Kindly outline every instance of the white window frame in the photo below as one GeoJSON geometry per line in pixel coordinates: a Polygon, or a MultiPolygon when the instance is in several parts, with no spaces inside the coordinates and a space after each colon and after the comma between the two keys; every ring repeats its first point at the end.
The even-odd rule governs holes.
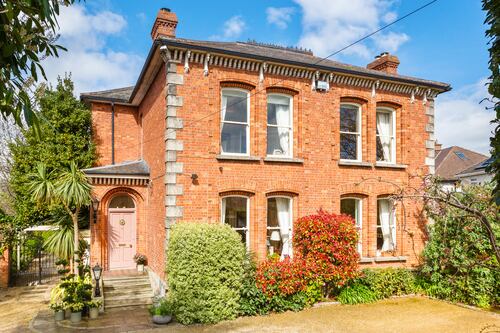
{"type": "Polygon", "coordinates": [[[266,254],[267,252],[267,230],[280,230],[279,226],[277,227],[269,227],[268,224],[267,218],[268,216],[269,204],[268,200],[272,198],[285,198],[289,200],[289,207],[290,225],[289,248],[290,258],[293,258],[293,241],[292,243],[293,235],[293,198],[289,196],[281,195],[271,195],[273,196],[268,196],[266,199],[266,254]]]}
{"type": "MultiPolygon", "coordinates": [[[[396,143],[397,145],[396,138],[396,112],[394,109],[387,107],[377,107],[376,110],[376,114],[381,113],[387,113],[391,115],[391,126],[392,130],[391,143],[391,157],[390,161],[385,161],[377,160],[378,165],[379,164],[396,164],[396,143]]],[[[377,134],[376,134],[376,138],[377,138],[381,135],[377,134]]]]}
{"type": "Polygon", "coordinates": [[[220,140],[220,149],[221,155],[236,156],[250,156],[250,93],[248,90],[237,88],[222,88],[221,91],[221,106],[220,117],[221,121],[219,138],[220,140]],[[232,121],[225,121],[223,118],[222,101],[224,93],[228,91],[230,95],[231,90],[232,91],[242,92],[246,94],[247,106],[247,119],[246,123],[242,122],[232,121]],[[223,125],[227,123],[228,124],[246,125],[246,153],[238,153],[224,152],[222,145],[222,135],[223,125]]]}
{"type": "MultiPolygon", "coordinates": [[[[361,105],[354,103],[341,103],[340,106],[341,108],[344,104],[346,106],[357,107],[357,114],[358,132],[348,132],[340,130],[341,126],[340,109],[339,110],[339,133],[342,134],[356,135],[356,143],[357,155],[356,159],[340,159],[341,161],[362,162],[362,110],[361,105]]],[[[339,143],[340,141],[341,134],[339,137],[339,143]]],[[[339,152],[340,155],[340,149],[339,152]]],[[[341,145],[340,148],[341,150],[341,145]]]]}
{"type": "MultiPolygon", "coordinates": [[[[248,252],[250,249],[250,199],[248,196],[240,195],[226,195],[228,196],[221,197],[220,206],[220,219],[222,224],[225,224],[225,221],[222,220],[222,217],[225,216],[225,212],[221,212],[224,205],[221,202],[227,198],[235,197],[244,198],[246,199],[246,228],[236,228],[230,227],[234,230],[237,231],[241,230],[245,231],[245,242],[247,250],[248,252]]],[[[226,206],[227,208],[227,204],[226,202],[226,206]]]]}
{"type": "MultiPolygon", "coordinates": [[[[396,207],[390,199],[386,198],[378,198],[377,201],[377,212],[376,219],[377,217],[376,231],[376,235],[378,235],[378,232],[379,228],[381,229],[380,221],[379,216],[378,201],[382,200],[386,200],[389,201],[391,209],[391,213],[392,227],[390,223],[390,228],[394,228],[395,230],[394,234],[396,235],[395,239],[393,239],[393,248],[388,251],[392,251],[396,250],[397,242],[397,228],[396,211],[396,207]]],[[[383,253],[382,252],[378,247],[378,243],[377,245],[378,240],[376,240],[376,255],[379,256],[383,253]]]]}
{"type": "Polygon", "coordinates": [[[358,244],[357,246],[358,252],[361,256],[362,254],[362,245],[363,239],[362,235],[363,227],[363,199],[355,197],[342,197],[341,200],[349,200],[347,199],[355,200],[357,209],[356,212],[355,223],[356,221],[356,227],[358,230],[358,244]],[[358,224],[359,221],[359,226],[358,224]]]}
{"type": "MultiPolygon", "coordinates": [[[[269,93],[266,97],[266,125],[267,123],[266,132],[267,136],[267,127],[273,127],[277,128],[286,126],[281,126],[269,124],[267,121],[268,116],[267,112],[268,98],[270,96],[276,96],[285,97],[289,99],[289,126],[287,126],[289,131],[289,153],[286,155],[281,155],[267,154],[268,157],[279,158],[290,158],[294,156],[293,153],[293,96],[285,94],[277,93],[269,93]]],[[[267,152],[268,138],[266,141],[266,154],[267,152]]]]}

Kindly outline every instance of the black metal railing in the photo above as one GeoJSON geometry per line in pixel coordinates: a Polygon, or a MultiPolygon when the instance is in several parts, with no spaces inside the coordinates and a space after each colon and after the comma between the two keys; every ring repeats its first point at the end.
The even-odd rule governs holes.
{"type": "Polygon", "coordinates": [[[20,246],[15,248],[11,257],[12,276],[11,281],[11,285],[16,286],[34,285],[47,283],[55,278],[58,274],[58,269],[56,263],[57,258],[52,254],[44,251],[42,244],[29,244],[29,247],[25,243],[20,246]]]}

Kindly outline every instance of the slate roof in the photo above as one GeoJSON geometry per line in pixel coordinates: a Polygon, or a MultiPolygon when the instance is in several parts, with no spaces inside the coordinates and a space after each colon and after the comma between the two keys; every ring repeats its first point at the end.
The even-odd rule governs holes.
{"type": "Polygon", "coordinates": [[[95,167],[82,170],[88,175],[117,176],[126,176],[124,175],[133,176],[149,176],[150,172],[148,164],[143,160],[138,160],[134,161],[128,161],[117,164],[95,167]]]}
{"type": "MultiPolygon", "coordinates": [[[[443,91],[447,91],[451,89],[450,85],[446,83],[397,74],[388,73],[359,66],[356,66],[314,56],[312,52],[308,52],[301,50],[251,42],[231,42],[203,41],[178,38],[174,38],[162,36],[157,39],[153,45],[147,58],[137,84],[140,85],[143,73],[148,66],[153,54],[159,45],[165,45],[174,47],[187,48],[202,51],[224,54],[263,61],[266,61],[304,67],[314,68],[318,70],[331,71],[369,77],[376,79],[388,80],[434,88],[443,91]]],[[[134,92],[138,87],[125,87],[116,89],[102,91],[81,93],[81,100],[98,100],[123,103],[131,103],[134,92]]]]}
{"type": "Polygon", "coordinates": [[[464,170],[457,174],[459,176],[472,173],[483,171],[484,172],[487,167],[493,162],[493,157],[490,157],[464,170]]]}
{"type": "Polygon", "coordinates": [[[134,90],[134,86],[129,86],[131,87],[127,87],[115,89],[101,91],[81,93],[80,97],[82,100],[93,99],[97,99],[107,101],[119,102],[123,103],[127,103],[129,100],[133,90],[134,90]]]}
{"type": "Polygon", "coordinates": [[[436,170],[435,175],[446,181],[454,181],[458,179],[456,175],[486,160],[488,157],[482,154],[457,146],[450,146],[452,147],[445,148],[440,151],[436,157],[435,162],[436,170]]]}
{"type": "Polygon", "coordinates": [[[293,49],[266,45],[250,42],[231,42],[203,41],[178,38],[172,38],[163,36],[159,39],[162,44],[183,47],[189,47],[206,51],[210,51],[254,58],[261,60],[266,60],[286,63],[310,67],[318,67],[318,69],[346,72],[353,74],[366,75],[376,78],[394,79],[405,82],[432,86],[439,89],[446,90],[451,89],[450,85],[446,83],[421,79],[413,77],[388,73],[376,70],[368,69],[364,67],[356,66],[314,56],[312,53],[293,49]]]}

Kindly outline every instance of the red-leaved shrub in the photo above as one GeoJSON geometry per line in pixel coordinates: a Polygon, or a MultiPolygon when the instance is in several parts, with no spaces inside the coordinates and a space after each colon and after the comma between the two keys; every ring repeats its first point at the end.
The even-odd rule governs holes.
{"type": "Polygon", "coordinates": [[[357,250],[358,234],[355,226],[355,222],[350,216],[344,215],[338,215],[319,210],[317,214],[306,216],[298,219],[294,224],[293,247],[294,256],[304,261],[304,266],[314,270],[314,275],[325,283],[330,284],[334,284],[340,286],[357,275],[359,256],[357,250]]]}
{"type": "Polygon", "coordinates": [[[299,258],[293,259],[288,257],[281,261],[278,255],[267,259],[258,266],[256,273],[256,284],[266,295],[271,297],[277,295],[286,296],[294,294],[301,291],[305,291],[310,280],[314,278],[311,274],[314,274],[312,270],[305,266],[305,262],[299,258]]]}

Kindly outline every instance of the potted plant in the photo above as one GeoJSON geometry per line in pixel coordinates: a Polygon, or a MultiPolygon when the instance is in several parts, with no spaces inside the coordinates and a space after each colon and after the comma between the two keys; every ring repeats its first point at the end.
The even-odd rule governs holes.
{"type": "Polygon", "coordinates": [[[63,303],[57,302],[51,302],[49,305],[50,308],[54,311],[54,315],[55,321],[61,321],[65,319],[65,312],[63,303]]]}
{"type": "Polygon", "coordinates": [[[99,313],[99,309],[102,303],[100,300],[93,300],[86,303],[89,309],[89,317],[90,319],[94,319],[98,318],[99,313]]]}
{"type": "Polygon", "coordinates": [[[149,308],[149,311],[152,316],[153,323],[158,324],[167,324],[171,321],[174,310],[173,302],[167,298],[160,299],[160,301],[149,308]]]}
{"type": "Polygon", "coordinates": [[[84,309],[85,305],[83,302],[76,302],[68,305],[68,306],[71,311],[70,321],[74,323],[77,323],[81,321],[82,315],[82,310],[84,309]]]}
{"type": "Polygon", "coordinates": [[[138,254],[135,254],[133,258],[136,263],[138,272],[144,272],[144,266],[147,262],[147,258],[145,255],[137,253],[138,254]]]}

